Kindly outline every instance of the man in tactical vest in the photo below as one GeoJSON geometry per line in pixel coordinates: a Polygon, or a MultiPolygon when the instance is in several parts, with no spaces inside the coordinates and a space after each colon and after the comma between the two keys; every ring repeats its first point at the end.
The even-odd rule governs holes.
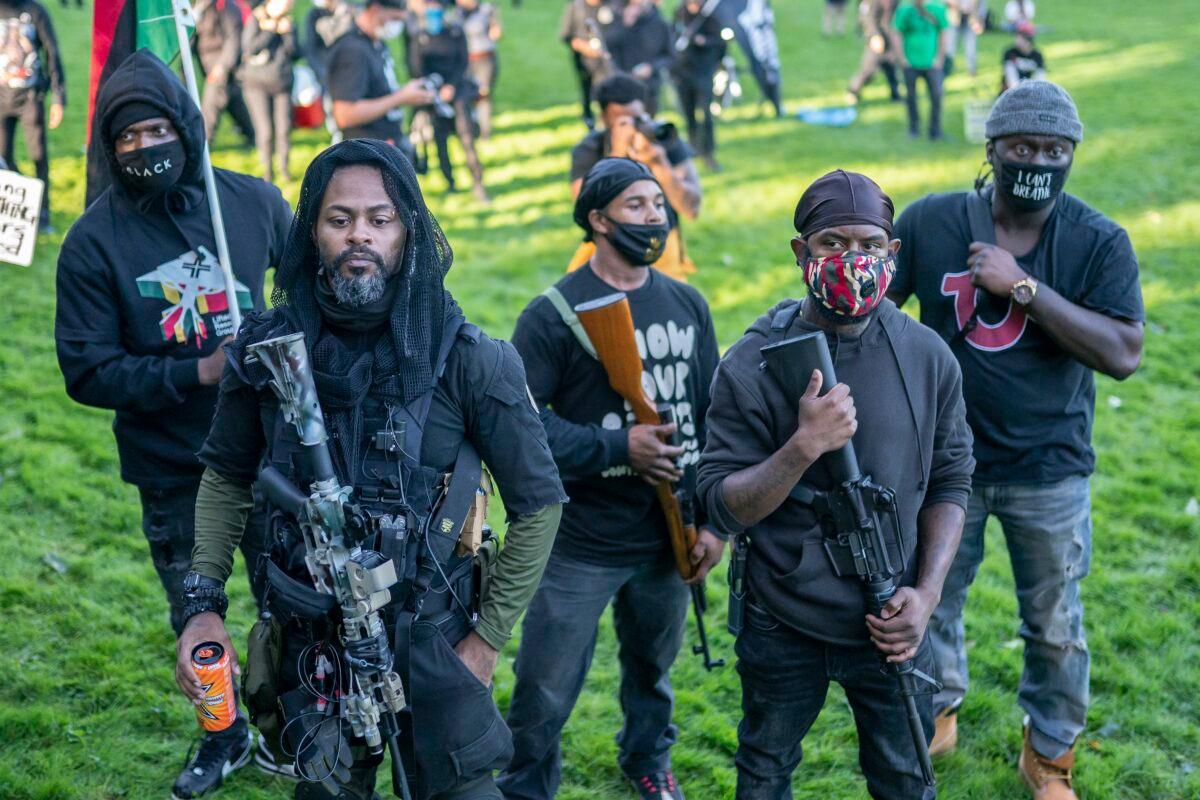
{"type": "MultiPolygon", "coordinates": [[[[758,320],[724,356],[714,378],[706,447],[700,465],[699,495],[715,528],[738,538],[731,570],[732,596],[744,598],[744,628],[731,601],[730,628],[741,628],[735,645],[744,696],[736,757],[738,800],[783,800],[791,797],[791,776],[802,758],[801,742],[822,709],[831,679],[842,684],[852,708],[859,735],[860,762],[872,797],[915,800],[935,797],[919,768],[920,757],[895,678],[881,670],[881,658],[930,674],[933,662],[923,636],[960,538],[973,466],[958,366],[945,344],[885,299],[900,241],[891,238],[893,203],[869,177],[837,170],[817,180],[800,199],[793,222],[799,235],[790,242],[809,292],[802,301],[784,301],[758,320]],[[877,528],[889,527],[887,582],[896,592],[870,614],[857,562],[827,527],[828,507],[840,509],[844,484],[831,457],[853,439],[860,473],[884,489],[840,519],[874,519],[877,528]],[[838,382],[822,394],[823,373],[799,362],[780,375],[762,348],[814,333],[824,335],[838,382]]],[[[933,728],[930,694],[923,694],[912,709],[912,724],[928,738],[933,728]]]]}
{"type": "Polygon", "coordinates": [[[403,682],[398,738],[391,741],[394,789],[407,782],[417,800],[480,800],[500,797],[491,773],[511,755],[511,737],[488,692],[497,656],[537,585],[566,499],[515,350],[468,323],[442,283],[453,256],[437,222],[426,208],[410,164],[396,148],[378,140],[352,140],[327,149],[307,169],[270,312],[249,317],[229,350],[217,413],[199,459],[207,466],[197,501],[197,532],[187,624],[178,645],[177,681],[193,700],[200,690],[190,666],[190,648],[207,640],[232,648],[222,623],[223,585],[255,475],[288,481],[302,502],[289,508],[285,493],[268,491],[273,549],[267,568],[269,617],[260,621],[250,638],[245,694],[254,721],[285,753],[297,753],[298,800],[371,800],[383,747],[353,734],[348,718],[361,719],[347,696],[365,696],[359,665],[377,658],[382,672],[403,682]],[[398,578],[380,615],[386,630],[363,641],[347,635],[355,603],[336,608],[329,594],[316,591],[310,565],[323,555],[301,536],[313,534],[298,512],[320,469],[305,447],[311,442],[281,412],[260,344],[288,334],[302,334],[329,438],[325,465],[350,495],[342,510],[362,549],[355,558],[376,568],[389,558],[398,578]],[[501,553],[482,522],[481,458],[497,481],[510,519],[501,553]],[[397,752],[402,752],[407,781],[395,771],[397,752]]]}

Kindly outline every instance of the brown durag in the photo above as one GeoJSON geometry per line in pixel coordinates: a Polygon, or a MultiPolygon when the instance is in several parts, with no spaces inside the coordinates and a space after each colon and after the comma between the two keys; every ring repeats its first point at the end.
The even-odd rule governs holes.
{"type": "Polygon", "coordinates": [[[794,215],[794,228],[805,238],[814,233],[832,227],[863,224],[880,226],[891,236],[894,213],[893,202],[874,181],[864,175],[839,169],[826,174],[811,184],[799,200],[794,215]]]}

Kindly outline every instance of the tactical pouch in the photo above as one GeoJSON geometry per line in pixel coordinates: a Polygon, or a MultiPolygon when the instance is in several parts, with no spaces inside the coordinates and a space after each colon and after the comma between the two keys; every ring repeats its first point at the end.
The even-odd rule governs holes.
{"type": "Polygon", "coordinates": [[[732,539],[730,566],[727,573],[729,587],[727,625],[727,630],[736,637],[740,634],[744,625],[746,593],[745,577],[750,539],[742,533],[732,539]]]}
{"type": "Polygon", "coordinates": [[[245,664],[242,675],[242,693],[251,723],[261,732],[268,746],[278,761],[282,759],[281,737],[283,724],[279,704],[279,684],[282,650],[282,628],[274,616],[264,611],[249,633],[245,664]]]}
{"type": "Polygon", "coordinates": [[[273,615],[285,619],[292,618],[309,621],[322,620],[335,608],[335,598],[331,595],[324,594],[292,578],[272,561],[268,561],[266,572],[268,588],[266,604],[273,615]]]}

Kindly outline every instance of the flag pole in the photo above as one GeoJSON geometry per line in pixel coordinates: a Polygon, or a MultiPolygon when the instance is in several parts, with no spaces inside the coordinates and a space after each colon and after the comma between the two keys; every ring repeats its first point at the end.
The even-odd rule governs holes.
{"type": "MultiPolygon", "coordinates": [[[[217,250],[217,256],[224,278],[226,298],[235,334],[241,325],[241,314],[237,299],[237,287],[231,264],[227,241],[208,144],[205,139],[202,143],[202,162],[203,176],[217,250]]],[[[186,25],[196,25],[189,0],[172,0],[174,20],[179,43],[186,89],[198,108],[200,108],[200,98],[186,25]]]]}

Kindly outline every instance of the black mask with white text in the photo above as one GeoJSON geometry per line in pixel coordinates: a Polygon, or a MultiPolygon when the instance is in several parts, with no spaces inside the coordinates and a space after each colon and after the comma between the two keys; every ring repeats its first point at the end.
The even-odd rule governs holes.
{"type": "Polygon", "coordinates": [[[648,266],[656,262],[662,256],[670,230],[669,222],[645,225],[618,222],[606,216],[613,230],[606,235],[613,247],[633,266],[648,266]]]}
{"type": "Polygon", "coordinates": [[[1063,190],[1069,171],[1069,166],[1063,167],[1030,164],[1008,161],[1000,161],[996,174],[997,189],[1004,194],[1006,202],[1019,211],[1030,212],[1041,210],[1052,204],[1063,190]]]}
{"type": "Polygon", "coordinates": [[[141,195],[154,196],[164,193],[176,184],[182,175],[185,167],[186,157],[182,141],[176,140],[115,155],[120,168],[119,176],[123,184],[131,191],[141,195]]]}

